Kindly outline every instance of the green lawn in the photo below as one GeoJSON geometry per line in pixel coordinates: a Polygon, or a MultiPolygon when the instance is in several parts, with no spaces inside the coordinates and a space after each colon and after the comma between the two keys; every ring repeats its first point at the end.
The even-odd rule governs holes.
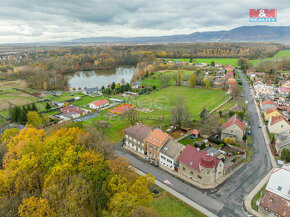
{"type": "Polygon", "coordinates": [[[100,100],[106,98],[104,99],[108,99],[108,97],[98,96],[94,97],[88,96],[83,96],[80,100],[70,103],[76,106],[85,107],[86,107],[87,104],[97,100],[100,100]]]}
{"type": "Polygon", "coordinates": [[[84,94],[80,92],[77,92],[72,95],[74,96],[71,96],[71,93],[63,93],[61,96],[57,96],[49,95],[43,98],[45,98],[53,101],[62,102],[63,102],[67,100],[71,99],[75,97],[80,97],[84,96],[84,94]]]}
{"type": "MultiPolygon", "coordinates": [[[[211,64],[212,61],[216,62],[214,63],[219,63],[223,65],[227,64],[231,64],[229,65],[236,67],[237,65],[237,58],[193,58],[193,62],[196,63],[204,63],[211,64]]],[[[172,59],[168,58],[170,59],[164,59],[167,60],[179,60],[181,62],[183,61],[188,62],[191,60],[189,59],[172,59]]]]}
{"type": "Polygon", "coordinates": [[[156,198],[154,198],[152,204],[153,206],[161,216],[162,217],[204,217],[207,216],[197,210],[188,205],[175,197],[169,193],[163,190],[164,191],[161,190],[160,196],[156,198]]]}
{"type": "Polygon", "coordinates": [[[207,110],[212,110],[226,100],[228,97],[223,90],[210,89],[200,88],[194,88],[182,86],[181,87],[175,86],[171,86],[166,88],[161,89],[158,91],[154,91],[149,95],[142,95],[138,97],[133,100],[133,104],[144,107],[149,108],[154,110],[153,115],[169,115],[172,106],[176,96],[184,96],[186,100],[186,105],[191,114],[194,119],[199,119],[199,115],[204,106],[206,106],[207,110]]]}
{"type": "Polygon", "coordinates": [[[254,65],[258,65],[260,62],[267,61],[275,60],[280,59],[284,57],[290,58],[290,49],[285,49],[287,50],[281,50],[278,52],[272,57],[260,59],[252,60],[248,61],[254,65]]]}
{"type": "Polygon", "coordinates": [[[261,190],[256,194],[251,202],[251,205],[254,210],[258,211],[258,206],[256,204],[257,201],[260,201],[265,194],[266,192],[266,188],[267,184],[265,184],[261,190]]]}
{"type": "Polygon", "coordinates": [[[0,117],[0,124],[2,124],[6,123],[6,120],[0,117]]]}
{"type": "Polygon", "coordinates": [[[9,115],[9,110],[2,110],[1,112],[0,110],[0,115],[2,115],[4,117],[8,117],[9,115]]]}

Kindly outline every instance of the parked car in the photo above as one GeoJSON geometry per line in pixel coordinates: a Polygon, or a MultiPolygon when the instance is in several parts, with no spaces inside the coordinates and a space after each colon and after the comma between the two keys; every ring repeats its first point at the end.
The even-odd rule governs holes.
{"type": "Polygon", "coordinates": [[[261,124],[258,124],[258,127],[261,128],[262,128],[261,124]]]}
{"type": "Polygon", "coordinates": [[[248,131],[248,135],[251,135],[253,133],[250,131],[248,131]]]}
{"type": "Polygon", "coordinates": [[[159,166],[159,162],[155,161],[151,161],[151,165],[152,164],[157,167],[159,166]]]}
{"type": "Polygon", "coordinates": [[[145,159],[145,160],[149,162],[150,161],[150,157],[147,156],[143,158],[145,159]]]}

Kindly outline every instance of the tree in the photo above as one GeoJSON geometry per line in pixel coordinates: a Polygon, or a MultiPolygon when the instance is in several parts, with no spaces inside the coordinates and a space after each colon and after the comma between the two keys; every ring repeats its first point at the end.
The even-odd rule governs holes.
{"type": "Polygon", "coordinates": [[[20,205],[18,213],[20,217],[50,217],[57,216],[55,212],[51,209],[49,204],[47,200],[41,198],[37,198],[32,196],[32,197],[25,199],[24,199],[22,204],[20,205]]]}
{"type": "Polygon", "coordinates": [[[196,83],[198,77],[196,75],[192,75],[189,79],[189,82],[192,87],[194,87],[196,83]]]}
{"type": "Polygon", "coordinates": [[[26,111],[25,107],[21,107],[23,108],[20,108],[18,116],[17,122],[23,124],[21,125],[25,125],[27,122],[27,109],[26,111]]]}
{"type": "Polygon", "coordinates": [[[243,71],[245,74],[245,72],[248,68],[248,59],[246,58],[240,57],[237,61],[237,66],[238,64],[243,71]]]}
{"type": "Polygon", "coordinates": [[[230,87],[230,95],[234,98],[236,98],[240,96],[241,94],[241,87],[237,85],[230,87]]]}
{"type": "Polygon", "coordinates": [[[211,66],[215,66],[215,62],[213,61],[211,61],[211,66]]]}
{"type": "Polygon", "coordinates": [[[174,103],[174,105],[171,110],[171,124],[175,125],[179,125],[178,126],[180,129],[182,125],[187,125],[189,121],[190,117],[190,114],[185,105],[185,98],[182,96],[178,96],[176,97],[175,98],[173,105],[174,103]]]}
{"type": "Polygon", "coordinates": [[[113,82],[111,86],[111,89],[114,90],[116,86],[115,82],[113,82]]]}
{"type": "Polygon", "coordinates": [[[48,110],[51,109],[51,106],[49,102],[47,102],[45,107],[47,111],[48,110]]]}
{"type": "Polygon", "coordinates": [[[204,106],[202,111],[200,113],[200,118],[201,120],[206,118],[208,114],[208,111],[207,111],[205,106],[204,106]]]}
{"type": "Polygon", "coordinates": [[[284,148],[281,153],[281,159],[286,161],[288,164],[290,161],[290,150],[285,148],[284,148]]]}
{"type": "Polygon", "coordinates": [[[219,127],[220,123],[220,119],[219,114],[206,114],[204,118],[200,120],[199,125],[198,124],[199,129],[202,133],[202,134],[210,136],[211,135],[218,132],[219,127]]]}
{"type": "Polygon", "coordinates": [[[37,128],[43,124],[43,120],[42,118],[37,112],[33,111],[29,111],[27,114],[27,123],[32,125],[33,126],[37,128]]]}
{"type": "Polygon", "coordinates": [[[160,81],[162,87],[167,87],[169,84],[171,77],[171,76],[164,74],[166,75],[162,75],[160,81]]]}
{"type": "Polygon", "coordinates": [[[38,111],[37,107],[35,103],[33,103],[31,109],[33,111],[38,111]]]}
{"type": "Polygon", "coordinates": [[[210,87],[210,83],[211,83],[209,79],[207,78],[203,78],[203,81],[207,89],[208,88],[210,87]]]}
{"type": "Polygon", "coordinates": [[[133,127],[135,125],[138,117],[138,113],[136,109],[135,111],[135,108],[130,108],[132,109],[128,109],[125,113],[124,111],[123,117],[128,120],[129,120],[129,121],[133,127]]]}
{"type": "Polygon", "coordinates": [[[131,217],[160,217],[160,215],[152,209],[147,207],[139,206],[133,210],[130,216],[131,217]]]}

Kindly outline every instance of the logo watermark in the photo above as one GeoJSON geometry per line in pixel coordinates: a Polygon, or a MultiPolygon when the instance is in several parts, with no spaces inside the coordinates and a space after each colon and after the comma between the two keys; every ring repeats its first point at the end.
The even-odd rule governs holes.
{"type": "Polygon", "coordinates": [[[250,9],[249,12],[249,21],[252,22],[277,22],[277,9],[250,9]]]}

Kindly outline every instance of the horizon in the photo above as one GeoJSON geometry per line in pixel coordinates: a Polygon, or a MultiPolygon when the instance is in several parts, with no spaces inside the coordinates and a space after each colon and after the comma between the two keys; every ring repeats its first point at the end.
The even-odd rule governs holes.
{"type": "Polygon", "coordinates": [[[38,1],[28,0],[24,3],[17,0],[4,0],[0,12],[0,22],[1,26],[0,35],[1,44],[22,43],[40,43],[69,41],[80,38],[103,37],[144,37],[165,36],[189,34],[197,32],[221,31],[226,31],[243,26],[254,26],[267,24],[267,26],[289,26],[289,20],[288,15],[290,12],[290,7],[287,7],[287,2],[282,0],[273,3],[269,0],[265,1],[257,1],[253,2],[249,0],[233,3],[228,0],[224,0],[213,8],[211,0],[203,2],[185,0],[172,2],[169,3],[165,0],[156,2],[140,0],[131,4],[116,0],[106,1],[95,0],[91,0],[83,2],[77,0],[57,2],[57,0],[45,1],[38,1]],[[249,9],[255,9],[258,8],[269,8],[277,9],[278,19],[276,23],[253,23],[249,22],[249,9]],[[284,5],[283,9],[280,5],[284,5]]]}

